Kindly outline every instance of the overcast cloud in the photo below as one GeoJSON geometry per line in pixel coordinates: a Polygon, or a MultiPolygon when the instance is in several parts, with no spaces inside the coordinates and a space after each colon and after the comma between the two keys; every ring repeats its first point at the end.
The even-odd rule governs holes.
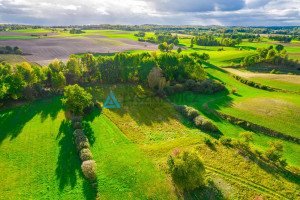
{"type": "Polygon", "coordinates": [[[54,25],[109,24],[160,24],[183,25],[228,25],[265,26],[300,25],[300,0],[153,0],[149,1],[143,0],[53,0],[0,0],[0,23],[13,23],[37,25],[54,25]]]}

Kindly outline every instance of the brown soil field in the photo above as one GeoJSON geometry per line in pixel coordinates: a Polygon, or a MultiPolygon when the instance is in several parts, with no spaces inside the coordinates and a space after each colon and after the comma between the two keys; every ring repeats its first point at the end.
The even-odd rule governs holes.
{"type": "Polygon", "coordinates": [[[246,78],[259,78],[270,79],[275,80],[288,82],[293,83],[300,84],[300,77],[299,75],[295,75],[277,74],[273,74],[261,73],[243,72],[239,70],[231,68],[226,68],[226,70],[239,76],[246,78]]]}
{"type": "Polygon", "coordinates": [[[254,41],[254,43],[265,43],[277,45],[280,44],[287,47],[300,47],[300,43],[287,43],[273,42],[262,41],[258,42],[254,41]]]}
{"type": "Polygon", "coordinates": [[[109,38],[104,36],[96,35],[84,35],[86,36],[70,37],[61,37],[45,38],[25,40],[18,39],[4,40],[0,41],[0,45],[7,46],[17,46],[21,49],[27,54],[32,54],[30,55],[24,55],[23,57],[28,60],[39,64],[42,66],[48,65],[51,62],[56,58],[65,62],[68,60],[71,54],[76,54],[92,52],[95,53],[112,53],[125,51],[132,50],[157,50],[157,45],[150,43],[135,41],[130,39],[124,38],[109,38]]]}
{"type": "Polygon", "coordinates": [[[59,35],[59,33],[55,32],[51,32],[35,33],[31,33],[15,32],[0,32],[0,36],[28,36],[35,35],[42,36],[46,34],[48,35],[46,36],[50,36],[59,35]]]}

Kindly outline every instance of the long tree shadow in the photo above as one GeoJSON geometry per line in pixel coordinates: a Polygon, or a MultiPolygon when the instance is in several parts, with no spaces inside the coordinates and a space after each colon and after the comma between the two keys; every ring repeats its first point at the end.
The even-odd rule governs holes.
{"type": "Polygon", "coordinates": [[[82,190],[87,200],[95,199],[97,192],[92,186],[88,180],[83,176],[81,169],[81,161],[77,153],[74,142],[73,137],[73,130],[70,122],[64,119],[61,123],[57,137],[59,140],[60,150],[58,158],[56,172],[56,176],[59,181],[59,188],[61,192],[66,186],[71,186],[72,190],[74,188],[77,182],[77,173],[80,177],[84,181],[82,190]]]}
{"type": "Polygon", "coordinates": [[[246,156],[254,163],[255,163],[262,169],[268,173],[272,174],[275,178],[279,178],[277,177],[280,176],[289,181],[298,184],[296,185],[300,185],[300,175],[295,173],[293,173],[281,166],[267,161],[263,159],[258,157],[253,153],[249,151],[244,151],[240,153],[242,156],[246,156]]]}
{"type": "Polygon", "coordinates": [[[224,200],[226,199],[222,193],[222,192],[215,184],[212,180],[209,180],[207,185],[205,187],[194,189],[196,190],[190,191],[184,191],[183,196],[185,200],[224,200]]]}
{"type": "Polygon", "coordinates": [[[73,189],[77,181],[77,177],[76,173],[81,171],[80,166],[81,166],[81,162],[77,154],[75,147],[74,147],[72,130],[71,123],[64,119],[61,123],[57,137],[60,141],[59,142],[60,150],[57,163],[56,174],[57,178],[60,182],[59,188],[62,190],[68,185],[70,185],[73,189]]]}
{"type": "Polygon", "coordinates": [[[55,97],[57,98],[53,98],[45,100],[39,100],[29,104],[19,107],[3,110],[0,113],[0,146],[4,139],[8,137],[12,140],[18,136],[21,132],[26,124],[31,120],[37,115],[40,114],[41,116],[41,120],[44,121],[49,115],[53,121],[61,109],[61,103],[60,98],[55,97]]]}

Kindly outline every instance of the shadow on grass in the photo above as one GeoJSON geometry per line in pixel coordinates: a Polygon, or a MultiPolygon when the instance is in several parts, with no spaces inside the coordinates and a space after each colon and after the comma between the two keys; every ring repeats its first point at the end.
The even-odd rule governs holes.
{"type": "Polygon", "coordinates": [[[224,200],[226,199],[222,193],[222,192],[215,184],[212,180],[208,180],[208,185],[202,188],[199,188],[189,192],[185,191],[183,194],[184,199],[187,200],[224,200]]]}
{"type": "Polygon", "coordinates": [[[57,163],[56,174],[57,178],[60,182],[59,188],[62,190],[68,185],[70,185],[73,189],[77,181],[77,175],[76,175],[80,170],[81,162],[77,154],[73,141],[73,136],[72,132],[73,130],[70,122],[64,119],[61,123],[57,137],[57,139],[60,139],[59,143],[60,149],[59,155],[57,163]]]}
{"type": "Polygon", "coordinates": [[[243,150],[243,151],[239,153],[243,156],[247,156],[251,161],[256,163],[259,167],[268,173],[272,174],[275,178],[279,178],[277,177],[280,176],[291,182],[296,183],[294,184],[300,185],[300,175],[289,171],[285,168],[279,165],[269,162],[268,163],[265,159],[259,158],[256,155],[249,151],[243,150]]]}
{"type": "Polygon", "coordinates": [[[41,121],[44,122],[49,116],[53,120],[55,119],[58,113],[62,108],[61,104],[60,97],[50,98],[52,99],[39,100],[24,106],[10,109],[4,110],[0,112],[0,145],[5,138],[10,137],[11,140],[17,137],[21,132],[26,124],[31,120],[37,115],[41,115],[41,121]]]}
{"type": "Polygon", "coordinates": [[[59,188],[61,192],[65,187],[69,186],[73,189],[77,183],[77,173],[79,176],[83,181],[83,191],[85,195],[86,199],[95,199],[96,193],[89,181],[85,179],[82,173],[81,168],[81,161],[77,153],[74,143],[73,134],[73,130],[70,121],[64,120],[60,124],[59,132],[56,138],[59,142],[60,150],[57,163],[57,167],[55,172],[56,174],[57,180],[59,180],[59,188]]]}
{"type": "Polygon", "coordinates": [[[96,117],[100,116],[101,112],[102,111],[97,108],[94,108],[92,112],[84,117],[82,121],[82,129],[87,137],[91,146],[95,143],[96,137],[95,139],[95,135],[90,123],[92,123],[96,117]]]}

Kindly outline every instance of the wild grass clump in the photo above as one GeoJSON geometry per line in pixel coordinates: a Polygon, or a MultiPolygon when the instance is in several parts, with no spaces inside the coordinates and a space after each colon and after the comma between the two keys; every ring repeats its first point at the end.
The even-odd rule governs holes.
{"type": "Polygon", "coordinates": [[[85,177],[91,181],[92,182],[96,180],[96,174],[97,166],[95,161],[93,160],[86,160],[88,161],[84,161],[81,166],[82,171],[85,177]]]}

